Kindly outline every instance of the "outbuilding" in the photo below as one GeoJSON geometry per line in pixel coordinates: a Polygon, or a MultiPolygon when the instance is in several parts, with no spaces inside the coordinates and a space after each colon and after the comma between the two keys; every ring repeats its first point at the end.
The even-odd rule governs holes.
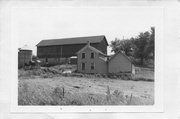
{"type": "Polygon", "coordinates": [[[134,74],[135,73],[135,69],[133,64],[131,60],[123,53],[120,51],[118,52],[111,57],[108,61],[108,73],[118,74],[119,73],[130,73],[134,74]]]}
{"type": "Polygon", "coordinates": [[[24,64],[29,64],[29,63],[32,59],[32,50],[31,50],[27,48],[19,48],[18,51],[19,49],[18,54],[18,68],[24,67],[26,65],[24,64]]]}

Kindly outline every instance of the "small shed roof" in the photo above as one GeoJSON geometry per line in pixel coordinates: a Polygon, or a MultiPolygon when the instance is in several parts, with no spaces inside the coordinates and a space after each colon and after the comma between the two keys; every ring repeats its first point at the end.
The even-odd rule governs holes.
{"type": "Polygon", "coordinates": [[[120,51],[119,51],[116,53],[111,57],[110,57],[109,61],[110,61],[119,54],[123,55],[126,59],[132,63],[131,59],[123,53],[120,51]]]}
{"type": "Polygon", "coordinates": [[[88,42],[86,41],[90,41],[92,43],[99,43],[103,40],[105,40],[105,41],[108,46],[108,43],[104,35],[98,35],[100,36],[96,36],[80,37],[71,38],[55,39],[43,40],[39,42],[36,46],[48,46],[61,45],[76,44],[83,44],[88,42]]]}

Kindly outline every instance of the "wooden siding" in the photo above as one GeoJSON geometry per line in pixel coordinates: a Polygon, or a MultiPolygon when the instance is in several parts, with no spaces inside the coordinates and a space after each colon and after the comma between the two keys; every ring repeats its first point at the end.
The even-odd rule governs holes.
{"type": "Polygon", "coordinates": [[[24,67],[24,65],[25,63],[29,64],[29,60],[30,62],[32,58],[32,50],[20,50],[18,53],[18,67],[21,68],[19,67],[24,67]]]}
{"type": "Polygon", "coordinates": [[[111,73],[115,73],[126,72],[130,72],[131,74],[132,70],[132,63],[125,57],[120,53],[118,53],[114,58],[109,61],[108,68],[108,72],[111,73]]]}
{"type": "Polygon", "coordinates": [[[104,37],[104,41],[103,39],[100,44],[99,43],[97,49],[104,53],[105,54],[107,54],[107,46],[105,38],[104,37]]]}
{"type": "MultiPolygon", "coordinates": [[[[37,56],[40,58],[57,58],[64,57],[69,58],[67,57],[75,56],[78,51],[86,45],[87,44],[76,44],[74,45],[68,45],[52,46],[45,46],[37,47],[37,56]]],[[[104,45],[100,46],[102,45],[99,45],[99,43],[95,43],[90,45],[98,49],[103,52],[106,52],[107,48],[108,47],[104,45]]]]}

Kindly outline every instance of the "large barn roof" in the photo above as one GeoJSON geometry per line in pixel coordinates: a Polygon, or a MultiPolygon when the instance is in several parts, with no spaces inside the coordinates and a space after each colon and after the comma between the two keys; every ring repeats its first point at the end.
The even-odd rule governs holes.
{"type": "Polygon", "coordinates": [[[92,43],[99,43],[103,40],[105,40],[106,44],[108,45],[107,41],[104,35],[99,35],[101,36],[95,36],[81,37],[69,38],[57,39],[43,40],[38,43],[37,46],[48,46],[61,45],[76,44],[84,44],[88,42],[88,41],[92,43]]]}

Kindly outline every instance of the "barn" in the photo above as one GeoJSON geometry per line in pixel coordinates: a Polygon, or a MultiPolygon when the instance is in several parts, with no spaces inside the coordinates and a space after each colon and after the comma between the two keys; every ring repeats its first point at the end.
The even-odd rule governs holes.
{"type": "Polygon", "coordinates": [[[108,43],[105,36],[103,35],[98,35],[100,36],[96,36],[80,37],[71,38],[55,39],[43,40],[39,42],[36,46],[37,46],[37,53],[38,59],[39,57],[43,64],[48,62],[48,63],[53,65],[54,64],[61,64],[61,63],[66,61],[67,58],[74,56],[76,56],[76,53],[85,46],[88,41],[92,42],[91,43],[91,46],[97,49],[102,52],[102,53],[107,54],[107,49],[108,43]]]}

